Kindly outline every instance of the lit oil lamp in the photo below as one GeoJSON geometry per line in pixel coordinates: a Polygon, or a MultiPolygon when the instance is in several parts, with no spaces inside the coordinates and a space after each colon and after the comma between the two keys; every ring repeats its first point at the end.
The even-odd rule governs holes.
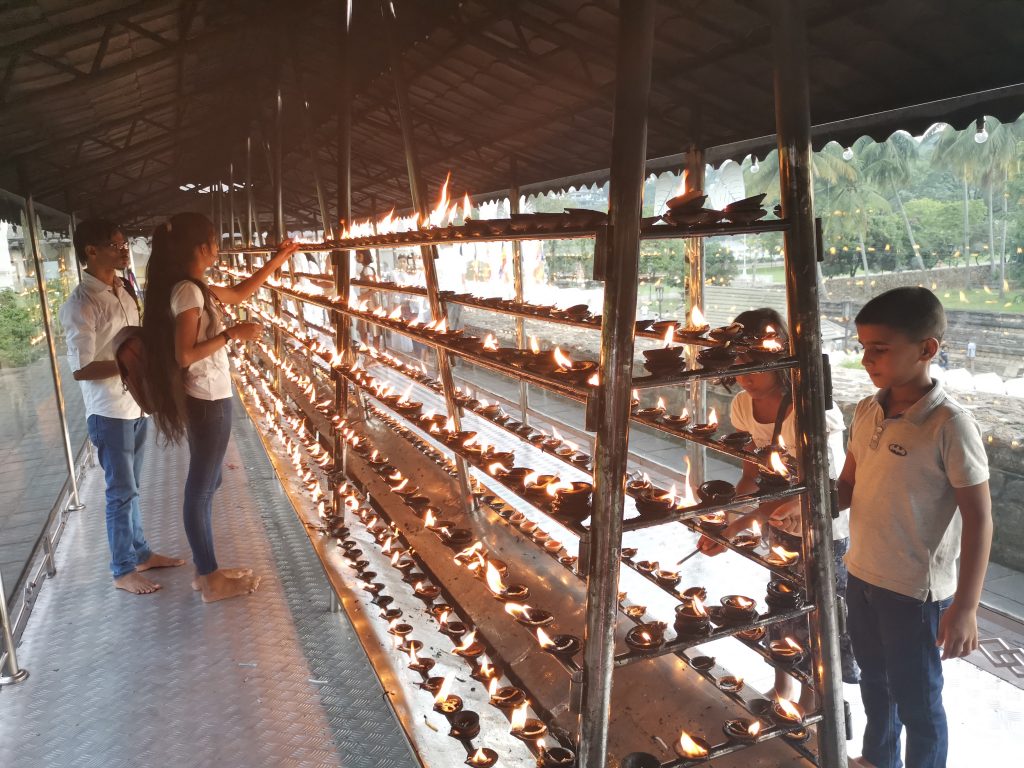
{"type": "Polygon", "coordinates": [[[672,346],[672,342],[675,332],[675,324],[668,324],[665,330],[664,347],[642,351],[645,360],[644,367],[653,375],[658,376],[682,370],[685,366],[685,362],[682,357],[683,346],[672,346]]]}
{"type": "Polygon", "coordinates": [[[773,702],[772,713],[782,725],[802,724],[803,720],[803,715],[793,701],[779,697],[773,702]]]}
{"type": "Polygon", "coordinates": [[[788,486],[793,475],[779,451],[773,449],[769,456],[770,471],[760,467],[756,479],[758,487],[765,491],[779,490],[788,486]]]}
{"type": "Polygon", "coordinates": [[[758,343],[747,347],[745,353],[748,357],[757,362],[769,362],[785,355],[785,347],[776,337],[765,337],[758,343]]]}
{"type": "Polygon", "coordinates": [[[475,640],[476,630],[470,632],[463,638],[461,643],[452,650],[453,654],[458,655],[462,657],[471,659],[479,657],[484,651],[483,645],[475,640]]]}
{"type": "Polygon", "coordinates": [[[760,735],[762,730],[762,723],[758,720],[735,719],[726,721],[723,727],[723,731],[727,737],[731,740],[743,743],[752,743],[756,741],[760,735]]]}
{"type": "Polygon", "coordinates": [[[723,530],[727,526],[728,522],[727,516],[724,511],[717,511],[703,514],[698,517],[698,523],[701,528],[713,533],[717,533],[723,530]]]}
{"type": "Polygon", "coordinates": [[[663,423],[678,429],[684,428],[690,423],[691,419],[688,409],[684,407],[680,414],[665,414],[662,418],[663,423]]]}
{"type": "Polygon", "coordinates": [[[492,594],[499,600],[510,600],[514,602],[519,602],[525,599],[529,595],[529,591],[527,587],[518,584],[506,585],[503,581],[499,571],[492,562],[488,562],[485,571],[485,581],[492,594]]]}
{"type": "Polygon", "coordinates": [[[454,528],[444,527],[439,529],[439,534],[442,541],[445,545],[452,549],[460,550],[472,541],[472,532],[464,528],[454,528]]]}
{"type": "Polygon", "coordinates": [[[680,738],[676,742],[675,747],[677,754],[683,759],[694,762],[702,762],[706,760],[710,752],[710,748],[707,742],[698,737],[691,737],[686,731],[682,731],[680,738]]]}
{"type": "Polygon", "coordinates": [[[551,748],[545,748],[541,745],[538,749],[538,760],[537,765],[541,768],[573,768],[576,764],[576,755],[572,750],[559,746],[551,748]]]}
{"type": "Polygon", "coordinates": [[[657,569],[652,575],[655,581],[661,586],[672,590],[680,581],[680,575],[678,571],[663,569],[657,569]]]}
{"type": "Polygon", "coordinates": [[[803,596],[796,585],[781,579],[776,579],[768,582],[765,601],[771,609],[786,610],[799,607],[803,602],[803,596]]]}
{"type": "Polygon", "coordinates": [[[627,482],[626,487],[627,493],[634,495],[651,488],[652,484],[649,477],[644,473],[641,478],[635,478],[627,482]]]}
{"type": "Polygon", "coordinates": [[[556,516],[570,519],[580,522],[590,515],[593,486],[590,482],[575,481],[570,483],[550,483],[546,490],[547,494],[553,497],[552,510],[556,516]]]}
{"type": "Polygon", "coordinates": [[[446,715],[452,715],[463,710],[463,701],[460,696],[450,694],[453,683],[453,678],[447,675],[444,679],[437,693],[434,698],[433,709],[437,712],[446,715]]]}
{"type": "Polygon", "coordinates": [[[710,328],[701,311],[698,307],[693,306],[687,325],[676,328],[676,336],[684,338],[698,338],[703,336],[710,328]]]}
{"type": "Polygon", "coordinates": [[[523,482],[523,489],[524,495],[527,499],[535,501],[543,501],[547,499],[547,487],[550,483],[559,481],[557,477],[553,475],[539,475],[534,472],[527,476],[523,482]]]}
{"type": "Polygon", "coordinates": [[[722,615],[725,622],[731,624],[745,623],[753,621],[757,618],[758,614],[755,601],[747,597],[740,595],[729,595],[721,598],[722,610],[722,615]]]}
{"type": "Polygon", "coordinates": [[[798,728],[782,732],[782,738],[794,743],[803,743],[809,740],[810,736],[810,731],[805,728],[798,728]]]}
{"type": "Polygon", "coordinates": [[[648,652],[656,650],[664,644],[664,637],[665,625],[661,622],[650,622],[635,626],[628,630],[625,637],[625,642],[633,651],[648,652]]]}
{"type": "Polygon", "coordinates": [[[800,553],[788,550],[779,545],[772,547],[770,551],[765,557],[765,562],[776,567],[787,567],[792,566],[798,563],[800,559],[800,553]]]}
{"type": "Polygon", "coordinates": [[[529,701],[524,701],[512,712],[510,733],[514,736],[525,741],[535,741],[547,735],[547,727],[538,720],[528,717],[529,701]]]}
{"type": "Polygon", "coordinates": [[[696,492],[701,501],[705,504],[710,505],[714,505],[726,503],[732,500],[736,494],[736,489],[734,485],[727,481],[718,479],[705,482],[698,487],[696,492]]]}
{"type": "Polygon", "coordinates": [[[780,664],[791,666],[797,664],[804,658],[805,654],[804,649],[790,637],[787,637],[782,640],[771,641],[768,646],[769,654],[773,660],[780,664]]]}
{"type": "Polygon", "coordinates": [[[497,678],[492,678],[488,690],[490,703],[499,708],[511,708],[517,706],[524,701],[525,696],[522,690],[514,686],[507,686],[499,687],[497,678]]]}
{"type": "Polygon", "coordinates": [[[635,504],[637,512],[641,517],[650,518],[656,518],[668,515],[675,506],[675,494],[673,490],[666,491],[659,488],[652,487],[640,492],[635,504]]]}
{"type": "Polygon", "coordinates": [[[666,406],[663,398],[659,397],[655,406],[644,408],[637,411],[636,416],[642,419],[653,421],[658,421],[665,414],[666,406]]]}
{"type": "Polygon", "coordinates": [[[537,628],[537,637],[540,647],[546,652],[562,658],[569,659],[581,650],[582,646],[582,641],[574,635],[562,634],[550,636],[541,628],[537,628]]]}
{"type": "Polygon", "coordinates": [[[745,630],[736,633],[736,637],[737,637],[748,642],[756,643],[761,641],[764,637],[766,633],[765,627],[761,626],[745,630]]]}
{"type": "Polygon", "coordinates": [[[710,412],[706,423],[694,424],[689,427],[688,431],[697,436],[706,438],[712,436],[717,430],[719,426],[716,411],[712,408],[710,412]]]}
{"type": "Polygon", "coordinates": [[[429,672],[435,664],[435,660],[430,658],[419,658],[417,648],[412,648],[409,653],[411,659],[408,668],[421,673],[429,672]]]}
{"type": "Polygon", "coordinates": [[[415,584],[414,588],[414,592],[417,597],[424,601],[431,602],[440,594],[440,588],[431,583],[422,581],[415,584]]]}
{"type": "Polygon", "coordinates": [[[743,678],[731,675],[727,675],[718,679],[716,683],[720,690],[731,693],[735,693],[739,691],[743,688],[744,684],[743,678]]]}
{"type": "Polygon", "coordinates": [[[488,682],[497,675],[497,670],[485,654],[479,660],[477,665],[471,675],[472,678],[482,682],[488,682]]]}
{"type": "Polygon", "coordinates": [[[555,377],[565,378],[575,383],[581,383],[585,381],[597,370],[597,363],[593,361],[572,361],[568,356],[561,352],[560,348],[556,347],[552,354],[557,366],[554,371],[555,377]]]}
{"type": "Polygon", "coordinates": [[[710,619],[701,597],[694,595],[691,599],[682,603],[676,607],[674,628],[677,634],[682,637],[697,637],[706,635],[710,633],[710,619]]]}
{"type": "Polygon", "coordinates": [[[492,768],[498,761],[498,753],[481,745],[480,748],[466,759],[466,765],[476,768],[492,768]]]}
{"type": "Polygon", "coordinates": [[[749,529],[739,532],[729,540],[733,547],[741,549],[753,549],[761,543],[762,537],[762,530],[760,524],[755,520],[749,529]]]}
{"type": "Polygon", "coordinates": [[[413,631],[413,627],[406,623],[400,623],[397,618],[389,623],[388,633],[398,637],[405,637],[413,631]]]}
{"type": "Polygon", "coordinates": [[[513,616],[517,622],[526,626],[534,628],[548,625],[552,623],[554,619],[553,615],[547,611],[529,606],[515,603],[506,603],[505,608],[506,612],[513,616]]]}

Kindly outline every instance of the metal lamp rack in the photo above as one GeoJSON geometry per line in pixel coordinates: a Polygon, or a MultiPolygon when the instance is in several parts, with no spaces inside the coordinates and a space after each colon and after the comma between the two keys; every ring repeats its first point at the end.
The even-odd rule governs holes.
{"type": "MultiPolygon", "coordinates": [[[[592,526],[572,529],[580,538],[580,560],[574,572],[586,582],[586,626],[575,706],[579,728],[573,739],[582,768],[606,766],[613,670],[619,666],[640,663],[659,654],[615,654],[615,631],[620,616],[617,587],[622,558],[621,543],[623,531],[681,522],[697,531],[696,513],[748,504],[769,496],[743,497],[726,504],[677,511],[660,520],[623,520],[629,423],[639,423],[750,462],[758,458],[672,427],[640,419],[631,413],[631,389],[673,386],[744,372],[790,369],[793,375],[795,413],[800,441],[800,482],[781,493],[801,497],[803,516],[803,569],[808,601],[801,609],[768,616],[762,624],[809,614],[813,679],[821,710],[804,721],[818,725],[818,763],[831,768],[846,765],[837,634],[838,618],[830,543],[831,509],[826,470],[820,459],[825,447],[825,397],[817,302],[815,230],[811,200],[809,110],[804,24],[798,0],[776,0],[773,16],[777,132],[779,148],[782,218],[747,225],[721,224],[690,227],[644,226],[640,217],[655,0],[639,0],[620,16],[609,216],[552,220],[520,216],[506,222],[472,222],[467,225],[332,241],[306,246],[306,250],[333,253],[335,300],[277,283],[272,288],[274,316],[268,318],[277,339],[290,334],[310,356],[320,356],[319,373],[336,385],[335,411],[345,414],[348,388],[373,397],[373,388],[351,371],[357,355],[344,328],[353,318],[401,333],[437,352],[439,382],[419,382],[444,398],[445,408],[459,432],[462,409],[447,360],[452,354],[483,368],[524,381],[587,405],[587,428],[595,433],[592,526]],[[661,338],[635,329],[639,242],[645,239],[684,238],[777,231],[784,232],[792,358],[710,372],[693,368],[668,377],[633,376],[635,338],[661,338]],[[517,302],[502,304],[440,293],[434,264],[437,246],[458,243],[593,238],[596,278],[606,281],[601,323],[545,315],[522,302],[521,275],[517,275],[517,302]],[[574,325],[602,334],[598,386],[586,386],[515,367],[462,347],[453,340],[348,306],[349,289],[354,286],[426,295],[435,322],[445,318],[448,302],[515,316],[520,347],[524,319],[574,325]],[[426,284],[418,289],[351,281],[348,264],[352,249],[420,247],[426,284]],[[301,311],[288,322],[282,319],[284,297],[330,311],[335,329],[306,323],[301,311]],[[337,351],[316,341],[316,333],[335,336],[337,351]]],[[[398,62],[392,63],[415,208],[422,214],[425,207],[411,134],[412,126],[398,62]]],[[[472,492],[472,474],[461,452],[451,451],[468,514],[482,494],[472,492]]],[[[714,669],[699,670],[685,651],[688,643],[670,640],[658,653],[681,655],[707,680],[717,679],[714,669]]],[[[361,461],[335,439],[335,464],[348,472],[361,461]]],[[[253,257],[270,248],[223,249],[224,256],[244,257],[251,272],[253,257]]],[[[731,753],[746,744],[715,745],[705,760],[731,753]]],[[[292,272],[292,276],[326,283],[326,276],[292,272]]],[[[433,436],[422,431],[415,442],[428,447],[433,436]]],[[[672,759],[662,766],[682,766],[688,761],[672,759]]],[[[771,728],[756,743],[782,732],[771,728]]],[[[231,277],[244,276],[237,260],[231,277]]],[[[810,758],[808,750],[794,743],[794,748],[810,758]]],[[[364,405],[364,413],[386,414],[364,405]]],[[[399,365],[387,368],[408,375],[399,365]]]]}

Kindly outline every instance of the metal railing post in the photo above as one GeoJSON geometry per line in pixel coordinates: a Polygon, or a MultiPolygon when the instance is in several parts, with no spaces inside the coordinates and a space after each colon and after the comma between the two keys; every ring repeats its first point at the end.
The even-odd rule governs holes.
{"type": "Polygon", "coordinates": [[[832,541],[831,498],[827,465],[819,458],[826,455],[827,430],[818,296],[816,238],[811,167],[810,106],[806,52],[806,29],[801,0],[776,0],[773,10],[774,84],[782,214],[789,223],[785,236],[787,300],[794,356],[798,357],[801,365],[793,370],[793,400],[800,459],[800,473],[809,490],[802,495],[802,517],[805,576],[809,599],[817,606],[810,615],[811,643],[817,663],[812,668],[824,720],[818,727],[819,764],[827,768],[843,768],[847,765],[835,581],[832,541]]]}
{"type": "Polygon", "coordinates": [[[0,686],[21,682],[29,677],[29,673],[26,669],[19,667],[6,599],[5,589],[3,583],[2,574],[0,574],[0,632],[2,632],[3,646],[0,662],[3,662],[6,655],[6,664],[0,663],[0,686]],[[7,670],[6,675],[4,671],[5,665],[7,670]]]}
{"type": "Polygon", "coordinates": [[[584,641],[584,678],[580,713],[579,768],[606,768],[613,675],[623,514],[627,460],[642,204],[645,167],[648,103],[650,89],[656,0],[637,0],[620,8],[609,194],[610,251],[615,257],[607,259],[604,294],[597,403],[588,404],[588,412],[602,414],[596,425],[593,478],[595,487],[586,586],[586,631],[584,641]]]}
{"type": "MultiPolygon", "coordinates": [[[[524,302],[524,281],[522,259],[522,249],[520,240],[512,240],[512,253],[513,281],[516,301],[520,303],[524,302]]],[[[510,190],[509,194],[510,214],[514,215],[520,213],[520,192],[518,182],[517,161],[514,156],[510,162],[510,190]]],[[[520,419],[523,424],[529,424],[529,396],[528,385],[523,379],[519,381],[520,408],[520,419]]],[[[525,330],[525,320],[521,317],[516,317],[516,346],[522,350],[526,345],[525,330]]]]}
{"type": "Polygon", "coordinates": [[[78,489],[74,454],[71,447],[69,428],[67,422],[65,401],[62,392],[58,360],[52,327],[52,320],[46,290],[46,285],[33,197],[29,194],[26,201],[26,214],[40,303],[45,335],[47,341],[51,371],[58,411],[58,418],[62,434],[62,440],[70,478],[71,498],[67,506],[68,511],[78,511],[85,508],[85,504],[81,502],[78,489]]]}
{"type": "MultiPolygon", "coordinates": [[[[688,263],[688,281],[687,286],[688,304],[691,309],[696,307],[705,313],[705,300],[704,293],[705,283],[704,238],[690,238],[684,241],[688,263]]],[[[691,145],[687,152],[687,166],[686,170],[687,188],[703,190],[705,185],[705,154],[703,149],[691,145]]],[[[699,379],[690,385],[689,394],[694,423],[705,423],[707,414],[707,382],[699,379]]],[[[698,443],[688,446],[687,452],[691,459],[690,472],[690,481],[692,485],[697,486],[706,480],[706,459],[707,449],[698,443]]],[[[697,360],[698,346],[688,345],[685,352],[688,368],[692,370],[698,367],[697,360]]]]}
{"type": "MultiPolygon", "coordinates": [[[[395,87],[396,101],[406,158],[411,196],[414,208],[422,219],[426,218],[429,211],[425,193],[425,186],[419,170],[413,130],[412,118],[399,50],[395,39],[393,7],[385,0],[380,4],[385,22],[393,83],[395,87]]],[[[432,321],[447,320],[446,303],[440,298],[436,269],[437,249],[433,246],[424,246],[420,248],[432,321]]],[[[461,430],[461,409],[455,397],[455,387],[447,352],[439,348],[436,352],[439,374],[448,413],[457,431],[461,430]]],[[[468,511],[476,508],[469,481],[468,467],[462,456],[456,455],[457,478],[464,508],[468,511]]]]}
{"type": "Polygon", "coordinates": [[[228,247],[232,249],[236,247],[235,236],[235,201],[234,178],[234,165],[233,161],[229,163],[229,188],[228,192],[230,239],[228,247]]]}

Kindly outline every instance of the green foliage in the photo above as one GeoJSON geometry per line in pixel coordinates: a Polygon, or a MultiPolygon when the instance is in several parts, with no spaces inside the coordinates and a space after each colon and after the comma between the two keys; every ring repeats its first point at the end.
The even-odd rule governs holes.
{"type": "MultiPolygon", "coordinates": [[[[904,203],[907,213],[917,233],[926,267],[940,266],[963,265],[963,202],[959,201],[918,198],[904,203]]],[[[969,200],[968,209],[972,240],[979,240],[985,237],[984,221],[986,214],[986,206],[982,200],[969,200]]]]}
{"type": "Polygon", "coordinates": [[[716,247],[712,245],[705,250],[705,280],[714,284],[723,285],[730,284],[738,271],[735,257],[727,247],[716,247]]]}
{"type": "Polygon", "coordinates": [[[32,340],[40,333],[40,327],[31,310],[16,292],[10,289],[2,289],[0,293],[0,367],[20,367],[25,366],[42,357],[46,348],[41,344],[33,344],[32,340]]]}

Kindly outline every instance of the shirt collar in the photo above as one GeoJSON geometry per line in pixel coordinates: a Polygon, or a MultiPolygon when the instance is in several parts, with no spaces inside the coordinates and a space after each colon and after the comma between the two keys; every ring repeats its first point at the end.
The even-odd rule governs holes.
{"type": "MultiPolygon", "coordinates": [[[[900,417],[917,425],[922,424],[928,416],[946,398],[942,383],[932,378],[932,388],[901,415],[900,417]]],[[[885,414],[884,404],[890,390],[886,388],[877,391],[873,396],[874,402],[881,411],[883,419],[885,414]]]]}
{"type": "MultiPolygon", "coordinates": [[[[105,291],[115,292],[114,287],[109,284],[105,283],[89,273],[83,270],[81,274],[81,283],[84,288],[92,293],[101,293],[105,291]]],[[[115,283],[120,279],[115,274],[115,283]]]]}

